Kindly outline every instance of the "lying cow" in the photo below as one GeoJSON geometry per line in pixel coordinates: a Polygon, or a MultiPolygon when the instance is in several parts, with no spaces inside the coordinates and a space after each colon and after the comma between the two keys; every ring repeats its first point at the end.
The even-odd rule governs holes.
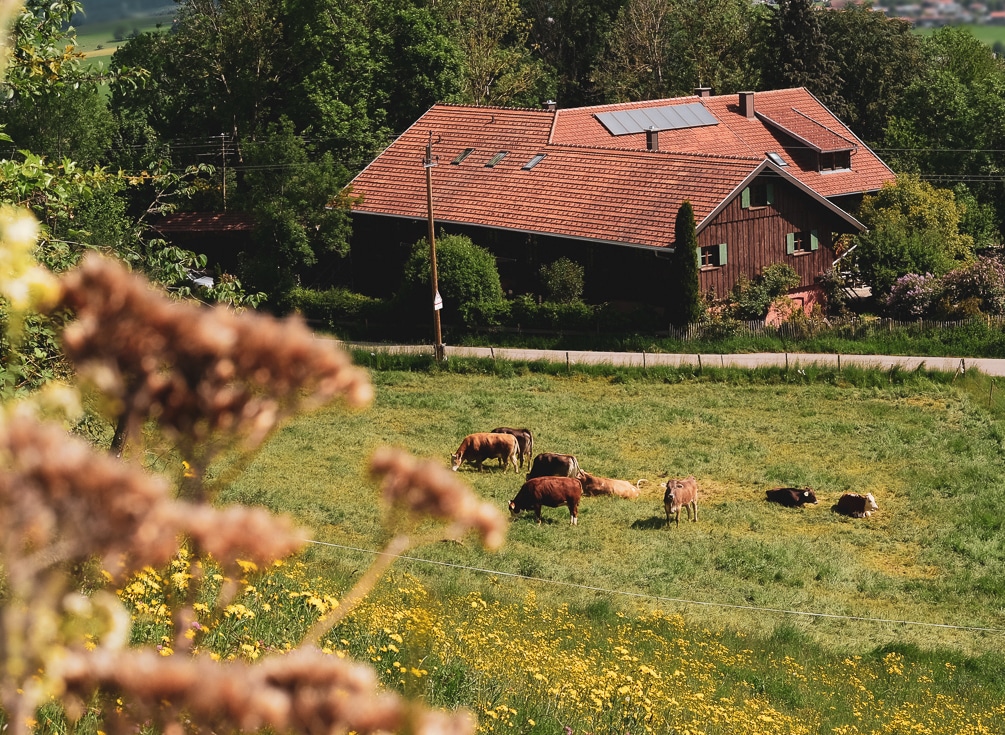
{"type": "Polygon", "coordinates": [[[834,511],[856,518],[865,518],[870,516],[872,512],[878,510],[878,506],[872,494],[870,493],[863,495],[855,493],[844,493],[834,507],[834,511]]]}
{"type": "Polygon", "coordinates": [[[771,489],[766,491],[767,500],[788,507],[800,507],[806,504],[817,504],[818,501],[812,489],[806,487],[800,488],[785,487],[771,489]]]}
{"type": "Polygon", "coordinates": [[[698,490],[695,477],[690,476],[682,479],[671,478],[665,485],[664,504],[666,515],[666,526],[669,526],[671,516],[675,516],[676,526],[679,526],[679,519],[681,508],[685,508],[685,513],[689,520],[697,522],[697,500],[698,490]]]}
{"type": "Polygon", "coordinates": [[[539,477],[550,476],[577,478],[581,471],[578,461],[574,455],[550,453],[541,453],[535,457],[530,471],[526,476],[527,480],[539,477]]]}
{"type": "Polygon", "coordinates": [[[482,462],[487,459],[498,458],[503,462],[503,473],[511,463],[515,472],[518,472],[517,458],[518,448],[518,443],[515,437],[509,434],[475,433],[465,437],[457,450],[451,457],[453,471],[457,471],[464,462],[474,463],[481,472],[482,462]]]}
{"type": "Polygon", "coordinates": [[[530,430],[525,428],[521,429],[517,428],[501,427],[492,430],[492,433],[502,433],[514,435],[518,442],[518,453],[519,465],[522,470],[525,463],[529,464],[531,456],[533,455],[533,436],[530,430]]]}
{"type": "Polygon", "coordinates": [[[545,476],[527,480],[509,504],[509,508],[514,516],[525,510],[534,510],[537,523],[542,523],[541,506],[556,507],[567,505],[570,511],[572,525],[578,525],[578,507],[583,491],[580,481],[576,478],[545,476]]]}
{"type": "Polygon", "coordinates": [[[645,479],[640,479],[634,484],[628,481],[594,476],[581,470],[578,476],[583,488],[583,494],[589,496],[612,495],[627,499],[636,499],[639,495],[641,485],[649,481],[645,479]]]}

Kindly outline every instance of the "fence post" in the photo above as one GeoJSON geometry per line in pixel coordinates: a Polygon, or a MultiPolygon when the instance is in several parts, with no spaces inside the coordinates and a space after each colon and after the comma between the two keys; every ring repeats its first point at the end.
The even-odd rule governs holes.
{"type": "Polygon", "coordinates": [[[700,353],[698,353],[697,356],[698,361],[699,373],[703,372],[702,371],[702,362],[700,353]]]}
{"type": "Polygon", "coordinates": [[[644,350],[642,352],[643,369],[646,370],[646,354],[644,350]]]}
{"type": "Polygon", "coordinates": [[[567,373],[571,372],[571,365],[570,361],[569,352],[566,352],[567,372],[567,373]]]}
{"type": "Polygon", "coordinates": [[[839,352],[837,355],[837,366],[838,372],[840,375],[841,371],[841,355],[839,352]]]}
{"type": "Polygon", "coordinates": [[[786,351],[785,356],[785,370],[787,374],[789,367],[788,353],[786,351]]]}
{"type": "Polygon", "coordinates": [[[990,383],[989,396],[989,402],[988,404],[989,410],[992,406],[993,394],[995,383],[994,379],[991,379],[990,383]]]}

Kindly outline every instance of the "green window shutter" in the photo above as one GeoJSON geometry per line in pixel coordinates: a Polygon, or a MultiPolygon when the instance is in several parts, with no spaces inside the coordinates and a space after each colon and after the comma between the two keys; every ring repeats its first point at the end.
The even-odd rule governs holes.
{"type": "Polygon", "coordinates": [[[818,230],[811,230],[811,250],[814,251],[818,250],[819,246],[818,235],[818,230]]]}
{"type": "Polygon", "coordinates": [[[748,187],[742,191],[741,198],[741,207],[745,209],[749,208],[751,206],[750,202],[751,198],[750,188],[748,187]]]}
{"type": "Polygon", "coordinates": [[[718,246],[718,265],[722,266],[726,265],[727,261],[727,243],[720,243],[718,246]]]}
{"type": "Polygon", "coordinates": [[[766,202],[769,206],[774,204],[774,188],[772,183],[768,183],[766,186],[766,202]]]}
{"type": "Polygon", "coordinates": [[[795,233],[787,233],[786,238],[786,252],[790,255],[794,254],[795,250],[795,233]]]}
{"type": "Polygon", "coordinates": [[[696,256],[699,268],[703,267],[702,266],[701,250],[701,246],[697,246],[695,250],[696,250],[696,256]]]}

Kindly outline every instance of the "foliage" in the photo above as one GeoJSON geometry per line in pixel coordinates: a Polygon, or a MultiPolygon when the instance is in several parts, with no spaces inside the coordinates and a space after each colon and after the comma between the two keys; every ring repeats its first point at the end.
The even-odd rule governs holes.
{"type": "Polygon", "coordinates": [[[980,202],[966,184],[960,183],[953,187],[953,192],[960,214],[959,228],[961,233],[969,236],[973,239],[975,252],[979,252],[1000,246],[1003,242],[1000,229],[1000,223],[994,207],[990,202],[980,202]]]}
{"type": "Polygon", "coordinates": [[[566,304],[574,303],[581,301],[584,288],[584,269],[582,265],[566,257],[562,257],[549,264],[542,265],[539,271],[539,277],[543,287],[546,300],[566,304]]]}
{"type": "Polygon", "coordinates": [[[972,263],[961,268],[955,269],[944,276],[942,282],[951,309],[955,312],[970,315],[977,314],[1005,315],[1005,267],[1000,259],[995,257],[980,257],[972,263]]]}
{"type": "Polygon", "coordinates": [[[319,154],[294,133],[291,123],[284,118],[261,142],[246,145],[248,170],[236,197],[236,206],[253,214],[255,220],[254,243],[256,247],[242,253],[243,275],[252,286],[276,296],[308,277],[311,267],[317,265],[320,257],[331,254],[342,256],[347,255],[350,230],[347,199],[339,194],[340,185],[346,176],[344,168],[335,163],[330,153],[319,154]]]}
{"type": "Polygon", "coordinates": [[[666,0],[629,0],[621,9],[610,35],[607,52],[598,62],[596,80],[607,99],[621,101],[658,98],[692,93],[695,87],[708,86],[720,94],[751,86],[754,80],[749,72],[751,48],[749,37],[753,29],[754,17],[751,4],[735,0],[703,0],[693,3],[673,3],[666,0]]]}
{"type": "Polygon", "coordinates": [[[798,274],[791,266],[781,263],[776,263],[764,267],[754,280],[750,280],[741,274],[727,301],[726,310],[737,319],[746,320],[761,319],[765,317],[774,301],[799,285],[800,279],[798,274]]]}
{"type": "Polygon", "coordinates": [[[686,200],[679,207],[675,222],[674,250],[670,259],[669,276],[666,286],[666,311],[669,322],[675,326],[685,326],[697,320],[703,311],[703,306],[698,279],[698,264],[696,227],[693,209],[690,201],[686,200]]]}
{"type": "Polygon", "coordinates": [[[837,67],[838,85],[830,99],[829,108],[860,137],[870,143],[881,143],[890,113],[898,103],[905,90],[922,71],[921,41],[909,21],[885,15],[864,4],[849,3],[840,8],[829,8],[827,12],[814,14],[820,24],[822,34],[828,40],[829,54],[837,67]]]}
{"type": "Polygon", "coordinates": [[[900,175],[895,182],[884,186],[877,194],[865,197],[858,213],[861,220],[870,228],[868,232],[855,236],[857,247],[852,256],[854,263],[865,282],[872,286],[874,294],[885,296],[897,278],[910,273],[930,273],[938,277],[958,266],[973,260],[973,239],[968,235],[961,234],[959,229],[960,215],[952,191],[936,188],[914,176],[900,175]]]}
{"type": "Polygon", "coordinates": [[[889,316],[899,319],[909,320],[930,316],[943,293],[943,287],[940,279],[930,274],[921,275],[912,273],[898,278],[891,287],[889,293],[883,302],[889,316]]]}
{"type": "MultiPolygon", "coordinates": [[[[490,314],[505,302],[494,256],[487,250],[475,244],[466,236],[441,233],[436,239],[437,278],[439,292],[443,300],[443,311],[448,314],[458,314],[466,324],[477,323],[479,315],[490,314]]],[[[404,268],[404,276],[400,293],[407,303],[418,310],[420,304],[431,305],[431,271],[429,242],[424,238],[415,244],[404,268]]],[[[422,314],[428,313],[428,307],[420,309],[422,314]]]]}
{"type": "Polygon", "coordinates": [[[763,89],[781,89],[793,87],[805,87],[826,105],[836,98],[842,83],[839,66],[834,60],[832,47],[823,31],[821,17],[826,11],[821,11],[809,0],[779,0],[778,5],[768,6],[759,31],[761,84],[763,89]]]}
{"type": "Polygon", "coordinates": [[[451,38],[461,51],[463,59],[463,72],[461,98],[467,103],[513,106],[535,106],[540,103],[545,75],[543,65],[531,55],[526,45],[529,32],[529,23],[521,9],[519,0],[445,0],[437,4],[439,10],[451,25],[451,38]]]}

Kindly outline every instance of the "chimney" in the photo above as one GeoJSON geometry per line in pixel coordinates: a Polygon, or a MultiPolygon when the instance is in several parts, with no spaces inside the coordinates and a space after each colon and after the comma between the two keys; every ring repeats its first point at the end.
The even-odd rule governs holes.
{"type": "Polygon", "coordinates": [[[646,145],[648,150],[653,151],[659,151],[659,130],[654,126],[650,126],[646,131],[646,145]]]}
{"type": "Polygon", "coordinates": [[[694,91],[695,95],[700,98],[709,98],[711,95],[711,87],[697,87],[694,91]]]}
{"type": "Polygon", "coordinates": [[[543,109],[550,111],[557,111],[557,101],[549,99],[543,103],[543,109]]]}
{"type": "Polygon", "coordinates": [[[739,92],[739,105],[740,111],[746,118],[751,119],[755,118],[754,91],[739,92]]]}

